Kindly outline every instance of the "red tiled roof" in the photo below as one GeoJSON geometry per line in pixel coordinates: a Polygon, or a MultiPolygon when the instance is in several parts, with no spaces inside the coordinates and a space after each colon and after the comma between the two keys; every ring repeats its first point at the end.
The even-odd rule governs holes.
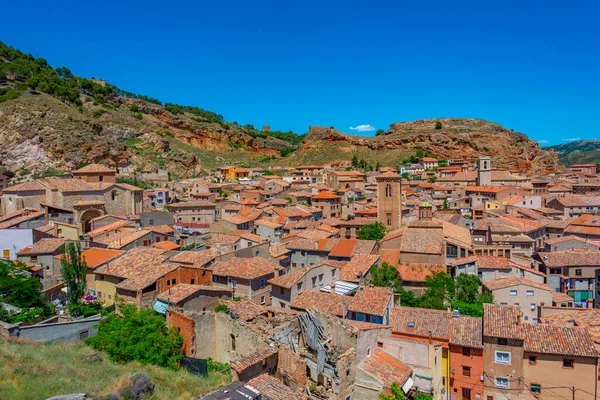
{"type": "Polygon", "coordinates": [[[196,285],[180,283],[176,285],[171,287],[157,296],[157,299],[176,304],[184,300],[203,289],[202,285],[196,285]]]}
{"type": "Polygon", "coordinates": [[[438,339],[448,340],[450,336],[450,325],[451,315],[448,311],[425,309],[397,306],[392,309],[390,320],[390,324],[393,332],[412,335],[425,337],[429,338],[431,331],[431,337],[438,339]]]}
{"type": "Polygon", "coordinates": [[[392,288],[382,287],[366,287],[362,290],[358,290],[348,308],[349,311],[379,316],[383,317],[389,304],[392,299],[394,292],[392,288]]]}
{"type": "Polygon", "coordinates": [[[250,258],[241,258],[235,257],[225,261],[216,262],[213,267],[213,274],[217,275],[243,279],[254,279],[272,274],[277,270],[281,270],[281,267],[273,262],[263,258],[258,257],[250,258]]]}
{"type": "Polygon", "coordinates": [[[522,339],[522,328],[521,330],[522,310],[518,307],[505,305],[491,304],[484,304],[484,336],[511,339],[522,339]]]}
{"type": "Polygon", "coordinates": [[[369,271],[371,267],[379,261],[379,255],[367,254],[359,254],[354,256],[351,260],[343,266],[340,275],[340,279],[344,281],[360,283],[361,278],[365,276],[369,271]]]}
{"type": "Polygon", "coordinates": [[[482,318],[466,316],[459,316],[461,317],[451,319],[451,334],[449,343],[460,346],[481,349],[483,348],[483,339],[482,335],[483,327],[483,323],[482,318]]]}
{"type": "Polygon", "coordinates": [[[388,391],[390,387],[393,383],[398,383],[401,387],[412,374],[412,369],[393,357],[385,353],[379,349],[376,349],[371,356],[367,357],[359,366],[359,368],[383,382],[385,391],[388,391]]]}
{"type": "Polygon", "coordinates": [[[323,191],[311,197],[314,199],[320,200],[325,199],[340,199],[340,196],[328,191],[323,191]]]}
{"type": "Polygon", "coordinates": [[[352,297],[345,296],[332,293],[308,290],[304,290],[299,296],[294,299],[290,305],[291,308],[296,309],[305,310],[316,309],[327,314],[334,315],[340,317],[344,316],[344,311],[346,311],[348,306],[352,302],[352,297]]]}
{"type": "Polygon", "coordinates": [[[267,374],[262,374],[250,380],[247,384],[260,392],[270,399],[283,400],[306,400],[307,396],[301,393],[295,391],[285,385],[275,378],[267,374]]]}
{"type": "Polygon", "coordinates": [[[567,327],[544,324],[524,324],[524,350],[527,352],[568,356],[590,357],[597,358],[598,354],[594,346],[590,332],[587,328],[577,327],[567,327]]]}
{"type": "Polygon", "coordinates": [[[239,374],[251,367],[259,364],[278,353],[278,348],[270,346],[259,350],[247,356],[240,359],[231,361],[231,368],[239,374]]]}

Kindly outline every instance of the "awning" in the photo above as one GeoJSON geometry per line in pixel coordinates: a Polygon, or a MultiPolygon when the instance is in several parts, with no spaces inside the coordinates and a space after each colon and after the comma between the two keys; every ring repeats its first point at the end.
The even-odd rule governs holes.
{"type": "Polygon", "coordinates": [[[154,304],[153,307],[156,312],[164,315],[165,314],[169,304],[168,303],[161,300],[157,300],[154,304]]]}
{"type": "Polygon", "coordinates": [[[401,388],[406,395],[410,391],[414,384],[414,379],[413,381],[412,377],[408,377],[408,378],[401,388]]]}

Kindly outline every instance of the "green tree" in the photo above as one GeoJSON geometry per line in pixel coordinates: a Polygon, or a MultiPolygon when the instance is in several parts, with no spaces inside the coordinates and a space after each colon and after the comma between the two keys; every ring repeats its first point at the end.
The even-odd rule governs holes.
{"type": "Polygon", "coordinates": [[[178,364],[182,357],[182,349],[183,339],[177,328],[167,328],[165,319],[157,314],[151,309],[144,309],[138,310],[136,306],[131,304],[122,304],[119,308],[120,314],[111,314],[99,323],[97,335],[86,339],[86,343],[94,349],[107,352],[111,359],[116,362],[124,362],[137,361],[143,364],[153,364],[177,370],[178,364]]]}
{"type": "MultiPolygon", "coordinates": [[[[417,149],[416,153],[416,157],[420,159],[424,157],[425,155],[424,151],[421,149],[417,149]]],[[[412,159],[411,162],[413,162],[412,159]]]]}
{"type": "Polygon", "coordinates": [[[384,225],[379,222],[374,223],[365,225],[359,229],[357,233],[358,239],[363,240],[374,240],[378,241],[382,239],[387,234],[387,230],[384,225]]]}
{"type": "Polygon", "coordinates": [[[375,170],[378,171],[380,170],[381,166],[380,162],[377,162],[375,166],[375,170]]]}
{"type": "Polygon", "coordinates": [[[448,199],[447,195],[444,199],[443,205],[443,209],[446,210],[450,209],[449,208],[448,199]]]}
{"type": "Polygon", "coordinates": [[[421,307],[421,299],[416,296],[413,291],[403,289],[399,292],[400,294],[400,304],[403,306],[408,307],[412,307],[416,308],[421,307]]]}
{"type": "Polygon", "coordinates": [[[379,395],[380,399],[383,400],[407,400],[406,396],[401,389],[398,383],[395,382],[390,385],[390,390],[392,394],[391,396],[383,393],[379,395]]]}
{"type": "Polygon", "coordinates": [[[468,303],[476,303],[479,293],[479,289],[481,285],[480,279],[475,275],[464,274],[460,274],[456,279],[455,289],[455,294],[454,298],[456,301],[468,303]]]}
{"type": "Polygon", "coordinates": [[[404,178],[406,180],[410,180],[410,178],[409,174],[405,172],[406,173],[402,173],[401,175],[403,179],[404,178]]]}
{"type": "Polygon", "coordinates": [[[378,136],[384,133],[384,130],[380,129],[379,128],[376,132],[376,136],[378,136]]]}
{"type": "Polygon", "coordinates": [[[435,129],[438,130],[442,129],[442,122],[438,120],[437,120],[435,124],[435,129]]]}
{"type": "Polygon", "coordinates": [[[354,167],[358,167],[359,166],[359,162],[357,156],[355,155],[354,154],[351,161],[351,165],[354,167]]]}
{"type": "Polygon", "coordinates": [[[40,284],[39,280],[28,273],[26,268],[23,264],[14,265],[11,261],[0,259],[0,293],[2,293],[2,302],[7,303],[16,307],[23,308],[39,307],[45,305],[40,292],[40,284]]]}
{"type": "Polygon", "coordinates": [[[454,297],[455,291],[455,281],[445,272],[441,271],[433,274],[433,275],[426,277],[426,283],[427,287],[421,299],[421,305],[423,308],[444,309],[446,302],[450,302],[454,297]]]}
{"type": "Polygon", "coordinates": [[[390,287],[394,289],[394,291],[398,293],[402,291],[402,281],[397,269],[392,265],[386,262],[382,262],[381,266],[374,265],[371,269],[370,273],[371,275],[370,284],[381,287],[390,287]]]}
{"type": "Polygon", "coordinates": [[[428,182],[431,183],[435,183],[437,179],[438,178],[434,176],[429,178],[428,177],[428,182]]]}
{"type": "Polygon", "coordinates": [[[81,247],[78,241],[77,243],[69,243],[63,252],[61,260],[62,274],[67,291],[67,298],[70,304],[74,304],[78,303],[85,293],[86,283],[87,264],[81,255],[81,247]]]}
{"type": "Polygon", "coordinates": [[[438,159],[438,166],[441,167],[447,167],[448,165],[447,160],[440,159],[439,161],[438,159]]]}
{"type": "Polygon", "coordinates": [[[138,113],[140,110],[138,105],[134,104],[132,104],[129,108],[130,111],[136,113],[138,113]]]}

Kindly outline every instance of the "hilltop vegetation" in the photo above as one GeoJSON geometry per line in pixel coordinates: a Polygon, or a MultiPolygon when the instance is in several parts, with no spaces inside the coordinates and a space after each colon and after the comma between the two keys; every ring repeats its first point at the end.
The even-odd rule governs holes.
{"type": "Polygon", "coordinates": [[[552,150],[558,155],[559,163],[568,166],[575,164],[586,163],[600,163],[600,140],[585,140],[581,141],[576,141],[548,147],[545,149],[552,150]]]}
{"type": "Polygon", "coordinates": [[[119,364],[113,363],[106,354],[93,350],[81,343],[65,344],[46,344],[0,340],[0,399],[27,400],[45,399],[58,394],[85,393],[98,396],[118,391],[125,379],[136,372],[144,372],[156,385],[154,399],[176,399],[187,400],[194,396],[205,393],[227,384],[230,378],[226,375],[211,371],[207,378],[199,377],[182,370],[175,371],[156,366],[144,365],[134,362],[119,364]]]}

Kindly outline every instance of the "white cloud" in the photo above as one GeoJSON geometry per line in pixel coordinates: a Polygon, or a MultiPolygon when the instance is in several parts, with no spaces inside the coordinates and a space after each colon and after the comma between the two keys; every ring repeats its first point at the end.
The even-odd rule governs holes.
{"type": "Polygon", "coordinates": [[[353,130],[359,132],[368,132],[375,131],[375,127],[374,127],[371,125],[366,124],[364,125],[359,125],[355,127],[352,127],[352,126],[348,129],[353,130]]]}
{"type": "Polygon", "coordinates": [[[563,141],[577,141],[582,140],[578,137],[574,137],[576,138],[565,138],[561,140],[563,141]]]}
{"type": "Polygon", "coordinates": [[[536,141],[540,144],[547,144],[550,142],[547,140],[538,140],[536,141]]]}

